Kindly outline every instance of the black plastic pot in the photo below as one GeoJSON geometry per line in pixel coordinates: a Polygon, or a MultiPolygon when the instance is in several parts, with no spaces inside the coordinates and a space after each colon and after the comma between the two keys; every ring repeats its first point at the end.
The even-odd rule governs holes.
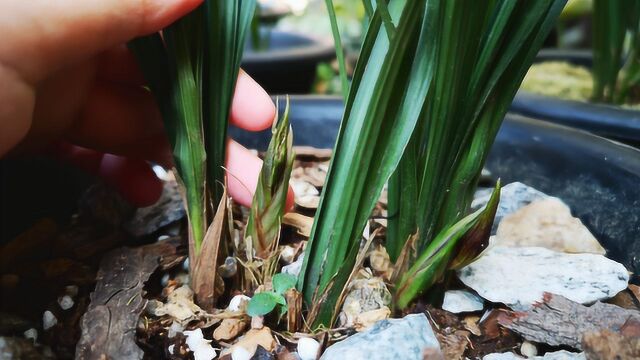
{"type": "MultiPolygon", "coordinates": [[[[496,140],[486,166],[494,178],[501,178],[504,184],[519,181],[536,188],[548,194],[559,197],[569,205],[574,215],[580,218],[607,250],[609,257],[622,263],[635,274],[634,281],[640,281],[640,241],[636,241],[640,233],[640,150],[578,130],[544,121],[527,118],[518,115],[508,114],[496,140]]],[[[316,97],[291,97],[291,119],[295,144],[324,148],[333,147],[343,110],[343,102],[338,98],[316,97]]],[[[233,129],[232,133],[237,140],[252,148],[265,149],[270,138],[269,131],[256,134],[233,129]]]]}
{"type": "MultiPolygon", "coordinates": [[[[509,111],[523,115],[542,119],[592,132],[598,135],[617,140],[636,146],[640,146],[640,111],[630,110],[619,107],[568,100],[534,94],[524,91],[520,91],[515,98],[509,111]]],[[[550,49],[539,52],[536,62],[553,61],[566,61],[570,63],[587,67],[591,67],[592,59],[590,51],[572,51],[550,49]]]]}
{"type": "Polygon", "coordinates": [[[269,32],[268,49],[261,51],[255,51],[250,47],[251,39],[249,39],[242,63],[242,68],[259,83],[271,94],[308,94],[316,75],[316,68],[319,63],[333,60],[335,56],[334,46],[330,40],[323,40],[300,34],[273,30],[269,32]]]}

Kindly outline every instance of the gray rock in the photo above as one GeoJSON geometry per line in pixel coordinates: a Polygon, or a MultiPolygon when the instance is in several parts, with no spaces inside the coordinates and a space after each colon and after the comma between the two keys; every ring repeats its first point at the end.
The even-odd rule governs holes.
{"type": "Polygon", "coordinates": [[[515,310],[526,310],[534,303],[541,300],[544,292],[561,295],[576,302],[584,304],[611,298],[628,286],[629,274],[624,266],[601,255],[591,254],[568,254],[556,252],[547,249],[531,247],[513,248],[496,246],[490,249],[475,262],[458,271],[458,276],[464,284],[477,292],[481,297],[495,303],[503,303],[515,310]]]}
{"type": "MultiPolygon", "coordinates": [[[[531,187],[519,182],[513,182],[502,187],[500,201],[497,210],[492,230],[492,234],[496,233],[499,224],[503,217],[515,212],[519,209],[535,201],[551,197],[531,187]]],[[[472,210],[476,210],[486,205],[491,197],[492,188],[477,190],[471,205],[472,210]]]]}
{"type": "Polygon", "coordinates": [[[484,307],[484,300],[475,294],[465,290],[450,290],[445,292],[442,308],[447,311],[454,313],[481,311],[484,307]]]}
{"type": "Polygon", "coordinates": [[[366,331],[354,335],[327,348],[320,360],[340,360],[344,359],[355,360],[396,360],[400,359],[411,360],[422,360],[422,353],[425,348],[439,348],[439,344],[428,320],[424,314],[412,314],[400,319],[388,319],[380,321],[366,331]]]}
{"type": "MultiPolygon", "coordinates": [[[[528,359],[533,360],[586,360],[586,357],[584,353],[574,353],[563,350],[562,351],[550,352],[547,353],[543,356],[536,356],[528,358],[528,359]]],[[[495,353],[489,354],[483,357],[482,360],[521,360],[526,358],[515,354],[511,352],[505,353],[495,353]]]]}

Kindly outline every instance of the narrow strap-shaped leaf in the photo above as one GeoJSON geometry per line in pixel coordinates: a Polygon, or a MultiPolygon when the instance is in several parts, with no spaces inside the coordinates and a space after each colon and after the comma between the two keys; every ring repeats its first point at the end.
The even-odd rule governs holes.
{"type": "Polygon", "coordinates": [[[207,149],[208,185],[212,194],[211,201],[215,204],[219,202],[225,180],[224,163],[225,165],[227,131],[231,105],[246,39],[256,7],[256,0],[210,0],[205,2],[206,26],[208,33],[208,39],[206,59],[207,65],[207,81],[205,85],[203,96],[206,100],[204,123],[207,141],[206,145],[207,149]]]}
{"type": "Polygon", "coordinates": [[[194,35],[199,29],[198,22],[202,20],[200,11],[196,11],[174,23],[163,32],[166,44],[174,79],[172,94],[172,103],[176,112],[176,139],[173,150],[174,158],[178,172],[178,177],[184,186],[186,201],[187,212],[190,225],[190,234],[195,246],[195,253],[199,253],[201,244],[207,225],[207,205],[205,188],[206,180],[206,157],[203,131],[202,126],[202,114],[201,91],[198,85],[201,81],[202,74],[198,65],[201,60],[197,58],[202,56],[202,45],[194,35]]]}
{"type": "Polygon", "coordinates": [[[330,23],[334,41],[335,50],[338,62],[342,92],[343,98],[347,98],[349,89],[348,77],[346,67],[346,62],[339,29],[337,21],[337,18],[332,0],[325,0],[326,7],[328,11],[329,15],[330,23]]]}
{"type": "MultiPolygon", "coordinates": [[[[354,244],[358,244],[364,223],[371,211],[384,184],[397,164],[415,126],[417,118],[401,118],[403,122],[397,121],[398,107],[403,103],[402,99],[408,79],[419,82],[426,82],[428,87],[430,72],[417,72],[419,65],[414,65],[410,73],[399,74],[401,67],[409,65],[417,59],[424,60],[424,56],[414,56],[419,37],[428,42],[428,37],[421,37],[426,28],[422,26],[424,9],[419,2],[408,2],[403,9],[397,1],[390,4],[390,12],[403,10],[396,35],[390,45],[385,33],[379,30],[375,37],[375,45],[369,43],[362,46],[372,48],[369,59],[376,59],[367,63],[365,68],[360,67],[361,71],[357,94],[351,91],[330,171],[305,257],[300,283],[309,302],[316,288],[320,294],[340,268],[352,266],[356,255],[354,244]],[[385,147],[391,140],[400,144],[394,147],[385,147]],[[377,146],[388,151],[374,151],[377,146]],[[372,158],[376,152],[381,158],[372,158]],[[394,91],[397,95],[391,96],[394,91]]],[[[326,325],[330,318],[318,317],[317,323],[326,325]]],[[[374,37],[368,35],[369,41],[373,41],[374,37]]],[[[341,288],[345,284],[336,284],[341,288]]]]}

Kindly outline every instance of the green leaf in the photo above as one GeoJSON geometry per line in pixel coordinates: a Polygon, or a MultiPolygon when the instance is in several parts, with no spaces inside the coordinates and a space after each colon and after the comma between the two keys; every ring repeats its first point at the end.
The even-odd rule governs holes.
{"type": "MultiPolygon", "coordinates": [[[[310,240],[307,246],[303,268],[299,278],[299,285],[308,304],[314,304],[314,294],[322,294],[326,286],[340,269],[352,269],[357,253],[357,247],[366,221],[386,181],[397,164],[415,126],[418,116],[393,117],[402,102],[407,83],[416,83],[409,89],[428,87],[432,71],[423,71],[428,55],[416,55],[419,39],[423,39],[419,48],[429,54],[431,41],[426,34],[428,26],[422,26],[424,7],[420,2],[409,2],[405,5],[395,0],[388,5],[392,15],[402,12],[396,33],[390,44],[386,33],[381,28],[381,21],[377,10],[371,21],[352,83],[339,135],[310,240]],[[409,67],[411,71],[401,71],[409,67]]],[[[317,324],[329,325],[331,313],[323,313],[316,318],[317,324]]],[[[419,108],[424,99],[410,105],[419,108]]],[[[327,300],[327,307],[336,302],[334,298],[327,300]]],[[[335,286],[342,290],[345,284],[336,282],[335,286]]],[[[347,277],[341,277],[335,281],[345,281],[347,277]]]]}
{"type": "Polygon", "coordinates": [[[220,202],[225,182],[224,164],[226,156],[225,151],[229,113],[247,33],[256,4],[256,0],[217,1],[209,0],[162,31],[162,35],[156,34],[133,40],[129,45],[138,61],[160,108],[176,165],[177,175],[183,189],[189,222],[190,237],[193,241],[193,252],[198,254],[204,234],[213,216],[214,206],[220,202]]]}
{"type": "Polygon", "coordinates": [[[282,304],[283,299],[286,306],[286,301],[281,295],[273,293],[274,292],[263,292],[257,293],[252,297],[247,306],[247,314],[250,316],[263,316],[273,311],[277,304],[282,304]]]}
{"type": "Polygon", "coordinates": [[[399,280],[394,297],[396,306],[403,310],[419,294],[440,280],[447,270],[460,268],[471,262],[486,248],[500,196],[500,184],[495,187],[488,204],[483,208],[465,217],[453,225],[447,228],[437,235],[427,248],[418,258],[415,263],[399,280]]]}
{"type": "Polygon", "coordinates": [[[332,33],[333,34],[335,50],[339,68],[341,85],[342,87],[342,95],[344,99],[348,95],[349,87],[348,76],[347,78],[346,62],[340,34],[337,22],[337,19],[334,6],[332,0],[325,0],[325,2],[329,15],[332,33]]]}
{"type": "Polygon", "coordinates": [[[224,167],[226,156],[227,131],[231,105],[246,39],[256,8],[256,0],[217,1],[209,0],[204,3],[206,16],[206,28],[210,30],[206,45],[208,50],[206,55],[207,71],[207,82],[208,86],[202,94],[206,104],[205,111],[204,131],[207,138],[206,145],[208,157],[207,159],[208,183],[212,197],[211,201],[217,205],[222,195],[225,178],[224,167]]]}
{"type": "Polygon", "coordinates": [[[293,142],[289,121],[289,101],[287,97],[285,110],[281,120],[274,122],[271,141],[265,155],[264,160],[253,199],[247,224],[245,237],[251,237],[256,256],[262,259],[268,259],[276,249],[280,235],[281,221],[284,214],[289,186],[289,181],[294,161],[293,142]]]}
{"type": "Polygon", "coordinates": [[[287,291],[295,287],[297,280],[295,276],[289,274],[283,273],[278,273],[273,276],[272,281],[272,286],[275,292],[275,293],[283,295],[287,291]]]}
{"type": "MultiPolygon", "coordinates": [[[[313,325],[330,325],[333,308],[347,278],[344,274],[353,267],[362,231],[385,183],[399,165],[398,171],[389,182],[390,249],[393,257],[397,257],[410,235],[418,233],[417,245],[421,252],[434,248],[430,244],[446,230],[458,223],[467,213],[482,166],[508,107],[525,73],[564,5],[565,0],[513,1],[508,0],[480,1],[470,0],[448,1],[441,0],[409,1],[396,0],[388,3],[388,18],[384,7],[379,5],[373,13],[354,74],[338,139],[307,249],[298,285],[307,303],[321,307],[313,325]],[[389,29],[393,20],[395,35],[389,36],[383,24],[389,29]],[[332,287],[330,292],[325,291],[330,282],[332,287]]],[[[437,255],[451,260],[455,247],[446,252],[437,255]]]]}

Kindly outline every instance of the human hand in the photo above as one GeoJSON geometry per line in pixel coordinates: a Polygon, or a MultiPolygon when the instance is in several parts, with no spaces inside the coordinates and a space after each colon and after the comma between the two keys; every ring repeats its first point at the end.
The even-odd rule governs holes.
{"type": "MultiPolygon", "coordinates": [[[[158,110],[150,93],[142,88],[144,81],[132,56],[124,45],[129,39],[159,31],[198,6],[203,0],[88,0],[84,1],[62,0],[3,0],[0,4],[0,33],[4,34],[0,47],[0,153],[31,151],[58,142],[51,153],[104,178],[106,182],[114,186],[131,202],[140,206],[150,205],[160,196],[162,185],[144,160],[170,165],[171,155],[158,110]]],[[[266,92],[247,75],[240,72],[231,111],[230,123],[248,130],[257,131],[270,127],[275,114],[275,107],[266,92]]],[[[239,203],[249,205],[253,196],[246,189],[255,189],[262,161],[240,145],[230,140],[228,147],[227,169],[232,176],[228,177],[229,193],[239,203]]],[[[290,189],[287,203],[292,204],[293,194],[290,189]]]]}

